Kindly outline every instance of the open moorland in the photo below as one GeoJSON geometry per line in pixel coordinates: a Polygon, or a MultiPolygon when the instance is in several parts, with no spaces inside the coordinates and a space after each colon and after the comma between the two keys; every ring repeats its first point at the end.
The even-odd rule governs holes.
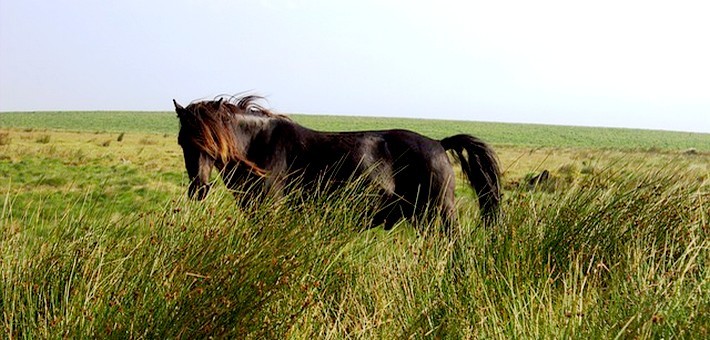
{"type": "Polygon", "coordinates": [[[187,180],[176,136],[178,121],[171,113],[101,112],[35,113],[0,113],[0,186],[3,208],[0,217],[0,302],[3,332],[10,338],[62,337],[175,338],[235,337],[246,338],[708,338],[710,334],[709,209],[710,191],[710,135],[675,132],[405,119],[295,115],[293,120],[319,130],[411,129],[436,138],[459,133],[471,133],[493,144],[503,167],[503,217],[493,226],[481,226],[474,193],[461,183],[457,189],[460,226],[454,238],[443,236],[435,224],[421,231],[401,222],[394,230],[366,229],[364,212],[368,197],[354,185],[320,198],[292,194],[283,201],[262,203],[243,210],[237,209],[229,192],[219,185],[203,203],[186,199],[187,180]],[[550,178],[536,183],[529,180],[546,169],[550,178]]]}

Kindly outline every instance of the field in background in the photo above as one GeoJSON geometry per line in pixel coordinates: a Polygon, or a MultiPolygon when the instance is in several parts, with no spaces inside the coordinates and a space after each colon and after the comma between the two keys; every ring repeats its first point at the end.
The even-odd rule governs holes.
{"type": "Polygon", "coordinates": [[[16,337],[194,337],[247,335],[251,337],[455,337],[512,338],[708,337],[710,331],[708,209],[710,170],[710,136],[705,134],[484,123],[297,115],[293,119],[313,128],[327,130],[409,128],[434,137],[469,132],[493,143],[504,169],[504,217],[498,225],[486,228],[479,225],[473,192],[460,184],[457,190],[462,227],[455,243],[438,234],[435,226],[418,233],[403,223],[391,233],[378,229],[363,231],[362,205],[367,200],[347,189],[328,199],[292,197],[289,205],[273,204],[240,212],[222,187],[202,203],[185,200],[186,178],[180,149],[176,142],[177,121],[172,113],[104,113],[0,114],[0,187],[2,191],[0,287],[3,333],[16,337]],[[529,184],[529,177],[549,169],[552,179],[536,186],[529,184]]]}
{"type": "MultiPolygon", "coordinates": [[[[694,149],[704,152],[710,152],[710,134],[705,134],[682,132],[603,128],[573,127],[542,125],[413,119],[308,115],[291,115],[294,120],[308,127],[318,130],[338,131],[400,128],[413,130],[433,138],[441,138],[458,133],[470,133],[491,143],[501,145],[588,148],[609,148],[631,150],[649,150],[653,151],[694,149]]],[[[121,132],[133,132],[167,134],[175,134],[178,128],[178,122],[174,113],[140,112],[39,112],[35,113],[0,113],[0,127],[5,128],[16,127],[20,128],[55,129],[74,131],[121,132]]]]}

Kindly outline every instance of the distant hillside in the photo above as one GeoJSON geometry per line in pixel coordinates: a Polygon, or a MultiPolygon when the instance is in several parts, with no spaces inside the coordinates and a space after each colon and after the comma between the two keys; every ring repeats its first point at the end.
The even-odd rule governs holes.
{"type": "MultiPolygon", "coordinates": [[[[710,152],[710,134],[632,129],[577,127],[543,125],[419,119],[339,116],[295,114],[291,116],[294,120],[307,127],[319,130],[342,131],[388,129],[400,128],[413,130],[434,138],[439,138],[460,133],[473,134],[493,144],[520,145],[528,146],[636,149],[661,150],[675,150],[694,149],[700,152],[710,152]]],[[[0,128],[49,129],[83,131],[141,132],[164,134],[176,134],[179,125],[174,113],[160,112],[102,112],[18,112],[0,113],[0,128]]]]}

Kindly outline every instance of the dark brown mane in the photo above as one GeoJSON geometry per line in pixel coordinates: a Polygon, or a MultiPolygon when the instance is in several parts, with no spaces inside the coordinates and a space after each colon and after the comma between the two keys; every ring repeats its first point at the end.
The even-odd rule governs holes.
{"type": "Polygon", "coordinates": [[[275,113],[258,103],[265,98],[254,95],[237,95],[229,97],[220,97],[214,100],[205,100],[192,103],[185,108],[187,115],[179,115],[181,128],[189,130],[189,137],[194,144],[213,158],[225,164],[231,161],[237,161],[246,165],[258,174],[263,175],[264,171],[248,160],[242,152],[243,147],[236,138],[232,127],[234,120],[238,120],[240,115],[247,115],[290,120],[287,116],[275,113]]]}
{"type": "Polygon", "coordinates": [[[194,102],[186,107],[187,110],[202,115],[210,115],[226,117],[237,115],[259,115],[269,117],[287,118],[287,116],[276,113],[262,106],[259,102],[264,100],[264,97],[253,95],[244,95],[242,96],[220,96],[213,100],[205,100],[194,102]]]}
{"type": "Polygon", "coordinates": [[[286,115],[276,113],[260,104],[260,102],[265,101],[265,97],[254,95],[236,95],[228,97],[219,97],[212,102],[221,102],[221,104],[228,111],[235,114],[239,114],[258,115],[272,118],[289,119],[286,115]]]}

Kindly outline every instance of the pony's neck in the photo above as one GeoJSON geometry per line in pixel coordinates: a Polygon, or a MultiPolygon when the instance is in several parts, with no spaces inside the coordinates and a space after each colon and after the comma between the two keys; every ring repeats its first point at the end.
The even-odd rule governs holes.
{"type": "Polygon", "coordinates": [[[280,118],[274,117],[270,117],[250,115],[242,115],[233,125],[233,131],[238,142],[244,149],[242,154],[246,155],[253,140],[263,131],[270,129],[280,118]]]}

